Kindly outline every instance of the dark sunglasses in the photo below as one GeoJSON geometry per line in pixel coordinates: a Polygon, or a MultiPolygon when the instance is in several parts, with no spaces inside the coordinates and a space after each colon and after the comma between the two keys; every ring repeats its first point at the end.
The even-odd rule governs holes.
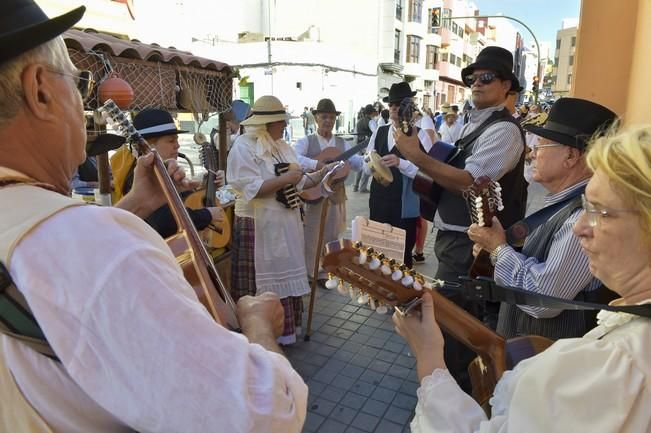
{"type": "Polygon", "coordinates": [[[470,74],[465,76],[464,80],[467,85],[472,86],[478,79],[481,84],[487,85],[491,83],[499,77],[493,72],[486,72],[479,74],[470,74]]]}
{"type": "Polygon", "coordinates": [[[77,90],[78,90],[84,102],[89,98],[93,90],[95,82],[93,78],[92,72],[88,70],[81,70],[74,74],[64,72],[52,67],[48,68],[51,72],[64,76],[72,77],[76,79],[77,90]]]}

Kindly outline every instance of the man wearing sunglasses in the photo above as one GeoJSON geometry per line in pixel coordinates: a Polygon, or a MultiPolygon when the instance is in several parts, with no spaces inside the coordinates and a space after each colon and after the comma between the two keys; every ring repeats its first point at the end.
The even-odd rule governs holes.
{"type": "MultiPolygon", "coordinates": [[[[523,217],[526,204],[526,183],[523,177],[524,155],[524,135],[519,125],[505,107],[506,98],[516,79],[513,73],[513,58],[510,52],[500,47],[487,47],[479,53],[475,62],[462,69],[461,79],[471,89],[473,107],[469,122],[463,126],[460,139],[455,143],[461,150],[458,156],[447,164],[420,153],[415,139],[396,132],[396,144],[401,153],[443,188],[439,202],[435,221],[438,231],[435,246],[435,252],[439,262],[436,278],[454,282],[459,276],[467,275],[473,261],[472,250],[473,244],[466,232],[471,222],[467,204],[460,193],[466,189],[480,176],[486,176],[501,183],[504,210],[497,215],[504,226],[509,226],[523,217]]],[[[467,365],[476,355],[449,336],[445,344],[446,364],[464,390],[470,391],[470,383],[467,373],[467,365]]],[[[458,305],[480,318],[484,318],[483,309],[474,302],[467,301],[459,293],[444,293],[458,305]]]]}
{"type": "MultiPolygon", "coordinates": [[[[81,82],[60,35],[83,17],[83,6],[50,20],[33,0],[7,0],[0,20],[0,234],[0,431],[23,432],[268,432],[301,432],[306,413],[307,387],[274,342],[283,330],[283,310],[276,294],[240,298],[237,311],[243,336],[216,323],[200,303],[164,240],[138,217],[121,209],[85,205],[68,197],[70,178],[84,158],[86,134],[83,102],[77,87],[81,82]]],[[[132,191],[119,202],[142,217],[155,191],[162,195],[152,169],[137,165],[132,191]]],[[[142,158],[151,168],[152,156],[142,158]]]]}
{"type": "MultiPolygon", "coordinates": [[[[507,244],[504,229],[498,219],[494,219],[492,227],[480,227],[473,224],[468,231],[469,238],[475,242],[475,253],[482,249],[491,253],[491,260],[495,267],[494,278],[498,284],[521,288],[535,293],[570,299],[599,302],[596,298],[601,283],[591,275],[587,257],[581,250],[579,238],[573,235],[572,228],[582,212],[582,194],[591,176],[584,157],[587,143],[591,137],[601,135],[616,121],[616,114],[605,107],[587,100],[572,98],[561,98],[554,104],[545,125],[525,124],[524,128],[541,139],[532,147],[532,178],[543,185],[549,192],[545,199],[545,207],[552,212],[527,237],[520,253],[507,244]]],[[[580,337],[595,326],[593,311],[555,310],[545,308],[502,304],[499,311],[497,331],[506,338],[528,335],[539,335],[552,339],[580,337]]]]}

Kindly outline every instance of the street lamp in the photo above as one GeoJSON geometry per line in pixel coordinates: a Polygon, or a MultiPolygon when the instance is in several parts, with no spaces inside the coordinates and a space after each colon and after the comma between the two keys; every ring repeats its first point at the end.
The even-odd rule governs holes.
{"type": "MultiPolygon", "coordinates": [[[[443,17],[443,20],[464,19],[491,18],[503,18],[512,20],[517,22],[527,29],[533,38],[537,49],[537,77],[542,73],[541,68],[540,47],[537,38],[533,32],[525,23],[518,19],[510,16],[502,15],[474,15],[472,16],[463,16],[447,17],[443,17]]],[[[534,101],[537,105],[539,91],[537,82],[534,93],[534,101]]]]}

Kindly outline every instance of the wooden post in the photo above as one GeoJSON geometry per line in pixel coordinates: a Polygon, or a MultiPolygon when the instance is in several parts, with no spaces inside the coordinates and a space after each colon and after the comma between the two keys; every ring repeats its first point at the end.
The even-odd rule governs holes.
{"type": "Polygon", "coordinates": [[[98,174],[100,201],[98,204],[104,206],[111,206],[111,186],[110,167],[108,153],[104,152],[96,156],[98,174]]]}
{"type": "Polygon", "coordinates": [[[227,167],[227,163],[228,141],[230,137],[228,133],[228,129],[226,123],[226,119],[224,113],[219,113],[219,133],[218,131],[219,138],[218,144],[219,156],[219,169],[226,171],[227,167]]]}
{"type": "Polygon", "coordinates": [[[315,257],[315,261],[312,274],[310,299],[308,311],[308,319],[306,328],[306,332],[304,337],[304,341],[309,341],[311,336],[311,330],[316,291],[320,266],[321,257],[323,253],[324,243],[324,233],[326,222],[329,205],[329,199],[325,197],[322,201],[322,207],[320,219],[319,232],[315,257]]]}

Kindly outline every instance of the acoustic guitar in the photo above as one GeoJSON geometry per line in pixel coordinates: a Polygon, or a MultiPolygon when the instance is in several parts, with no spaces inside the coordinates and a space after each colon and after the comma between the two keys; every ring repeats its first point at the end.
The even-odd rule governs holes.
{"type": "Polygon", "coordinates": [[[519,337],[507,341],[480,321],[436,291],[440,288],[452,288],[460,285],[431,279],[405,267],[393,259],[389,260],[380,253],[348,240],[341,240],[328,243],[322,265],[329,273],[329,280],[326,284],[349,296],[360,304],[367,304],[381,314],[394,309],[403,314],[408,314],[418,307],[424,289],[430,289],[434,300],[437,321],[442,328],[467,347],[477,353],[478,357],[469,367],[473,398],[486,409],[488,401],[498,380],[507,369],[511,369],[520,361],[541,352],[551,345],[552,341],[539,336],[519,337]]]}
{"type": "MultiPolygon", "coordinates": [[[[216,173],[218,169],[218,156],[215,146],[208,142],[205,135],[201,133],[195,133],[194,138],[195,142],[200,145],[200,159],[207,173],[204,177],[202,187],[197,191],[188,196],[185,200],[185,205],[191,209],[199,209],[207,207],[216,207],[216,188],[215,183],[216,173]]],[[[223,248],[230,242],[231,236],[231,229],[230,222],[224,212],[224,219],[218,224],[212,223],[200,233],[205,245],[210,248],[223,248]]]]}
{"type": "MultiPolygon", "coordinates": [[[[328,147],[322,150],[314,159],[321,163],[326,164],[339,161],[346,161],[351,157],[367,147],[368,143],[368,139],[342,153],[337,147],[328,147]]],[[[315,185],[314,187],[305,189],[298,194],[304,202],[311,203],[318,202],[322,197],[321,189],[320,185],[315,185]]],[[[330,177],[332,186],[345,180],[350,171],[350,164],[346,163],[343,167],[334,172],[332,176],[330,177]]]]}
{"type": "MultiPolygon", "coordinates": [[[[502,189],[499,183],[491,180],[487,175],[476,178],[473,184],[462,193],[467,203],[472,222],[480,226],[491,227],[493,216],[504,209],[501,194],[502,189]]],[[[492,278],[494,273],[494,267],[490,260],[490,253],[482,249],[474,259],[468,273],[471,278],[476,278],[480,276],[492,278]]]]}
{"type": "Polygon", "coordinates": [[[166,240],[182,268],[186,279],[194,289],[200,301],[216,321],[222,325],[234,331],[241,330],[236,315],[236,305],[222,281],[215,267],[212,259],[202,242],[197,231],[192,222],[173,182],[168,173],[164,162],[157,151],[151,147],[135,128],[113,101],[109,99],[99,110],[104,113],[114,122],[114,126],[135,146],[140,154],[154,153],[154,162],[153,169],[157,178],[166,197],[171,211],[177,223],[178,231],[175,235],[166,240]]]}

